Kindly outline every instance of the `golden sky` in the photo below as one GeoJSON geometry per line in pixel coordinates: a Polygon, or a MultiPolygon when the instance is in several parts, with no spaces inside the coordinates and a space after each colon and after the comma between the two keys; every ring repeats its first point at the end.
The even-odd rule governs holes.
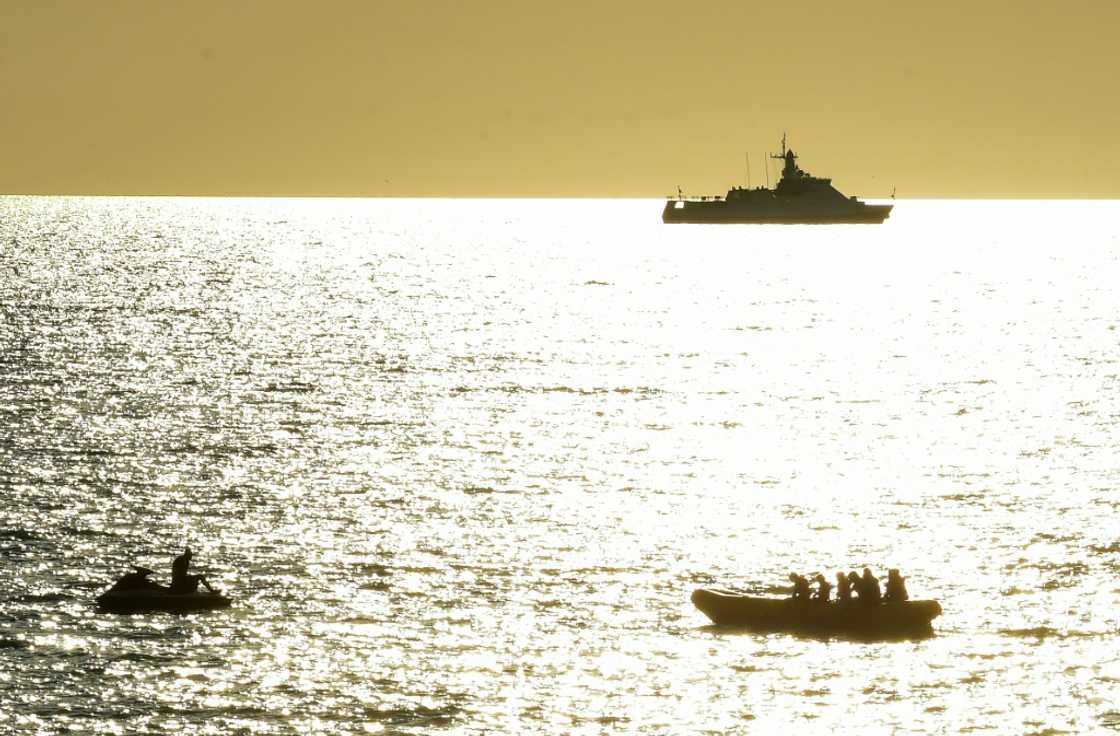
{"type": "Polygon", "coordinates": [[[848,195],[915,197],[1120,197],[1120,2],[959,1],[904,3],[808,0],[790,3],[644,0],[633,2],[290,0],[65,0],[0,0],[0,193],[424,196],[660,196],[671,192],[716,193],[745,182],[745,153],[751,154],[753,184],[763,183],[762,155],[777,148],[783,130],[809,172],[830,177],[848,195]]]}

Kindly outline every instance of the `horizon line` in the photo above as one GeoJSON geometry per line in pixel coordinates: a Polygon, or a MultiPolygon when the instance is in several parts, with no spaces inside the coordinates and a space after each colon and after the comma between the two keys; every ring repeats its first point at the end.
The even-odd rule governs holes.
{"type": "MultiPolygon", "coordinates": [[[[647,196],[642,195],[626,196],[597,195],[585,196],[551,195],[367,195],[305,194],[203,194],[169,193],[16,193],[0,193],[0,198],[108,198],[215,199],[243,199],[360,200],[450,200],[473,201],[500,200],[636,201],[668,201],[677,199],[677,195],[647,196]]],[[[876,201],[1012,201],[1031,202],[1067,201],[1120,201],[1120,196],[1066,195],[1041,197],[1035,196],[955,196],[951,195],[906,197],[885,195],[881,196],[860,196],[861,200],[876,201]]]]}

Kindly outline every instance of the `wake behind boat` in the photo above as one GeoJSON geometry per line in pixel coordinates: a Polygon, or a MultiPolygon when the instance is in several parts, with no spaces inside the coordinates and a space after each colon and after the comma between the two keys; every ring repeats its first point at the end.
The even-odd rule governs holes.
{"type": "Polygon", "coordinates": [[[691,596],[691,602],[715,624],[742,628],[760,632],[778,632],[833,636],[847,636],[864,639],[919,638],[933,636],[932,619],[941,614],[941,605],[932,600],[867,603],[856,601],[824,602],[756,597],[709,589],[697,589],[691,596]]]}

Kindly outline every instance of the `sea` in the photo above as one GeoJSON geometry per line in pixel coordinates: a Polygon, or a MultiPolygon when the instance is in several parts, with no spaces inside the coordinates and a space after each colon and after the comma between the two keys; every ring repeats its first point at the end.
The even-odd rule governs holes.
{"type": "Polygon", "coordinates": [[[661,200],[529,200],[109,198],[0,196],[0,734],[425,734],[1120,733],[1120,201],[900,201],[882,226],[661,225],[661,200]],[[932,638],[878,642],[750,632],[713,626],[689,601],[693,589],[712,586],[760,596],[787,596],[789,572],[823,572],[900,568],[912,598],[941,602],[932,638]],[[232,608],[193,615],[98,613],[94,598],[136,564],[166,584],[172,558],[189,545],[198,571],[233,600],[232,608]]]}

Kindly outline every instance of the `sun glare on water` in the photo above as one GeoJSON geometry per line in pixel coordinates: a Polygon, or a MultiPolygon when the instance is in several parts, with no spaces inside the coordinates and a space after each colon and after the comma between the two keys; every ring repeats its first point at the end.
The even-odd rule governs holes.
{"type": "Polygon", "coordinates": [[[0,381],[6,442],[0,534],[17,562],[2,587],[10,624],[0,654],[12,666],[0,704],[18,702],[18,727],[92,732],[435,733],[760,732],[797,722],[812,730],[920,732],[990,728],[1000,732],[1091,731],[1117,722],[1110,700],[1117,652],[1115,501],[1117,206],[1106,202],[899,202],[883,226],[664,226],[658,200],[126,200],[3,198],[1,254],[12,275],[0,284],[9,326],[0,381]],[[876,643],[751,634],[715,628],[688,601],[694,588],[723,587],[760,596],[784,596],[788,572],[823,572],[900,567],[913,597],[942,602],[932,640],[876,643]],[[188,541],[200,566],[235,600],[231,610],[193,617],[95,615],[87,601],[132,562],[159,569],[188,541]]]}

